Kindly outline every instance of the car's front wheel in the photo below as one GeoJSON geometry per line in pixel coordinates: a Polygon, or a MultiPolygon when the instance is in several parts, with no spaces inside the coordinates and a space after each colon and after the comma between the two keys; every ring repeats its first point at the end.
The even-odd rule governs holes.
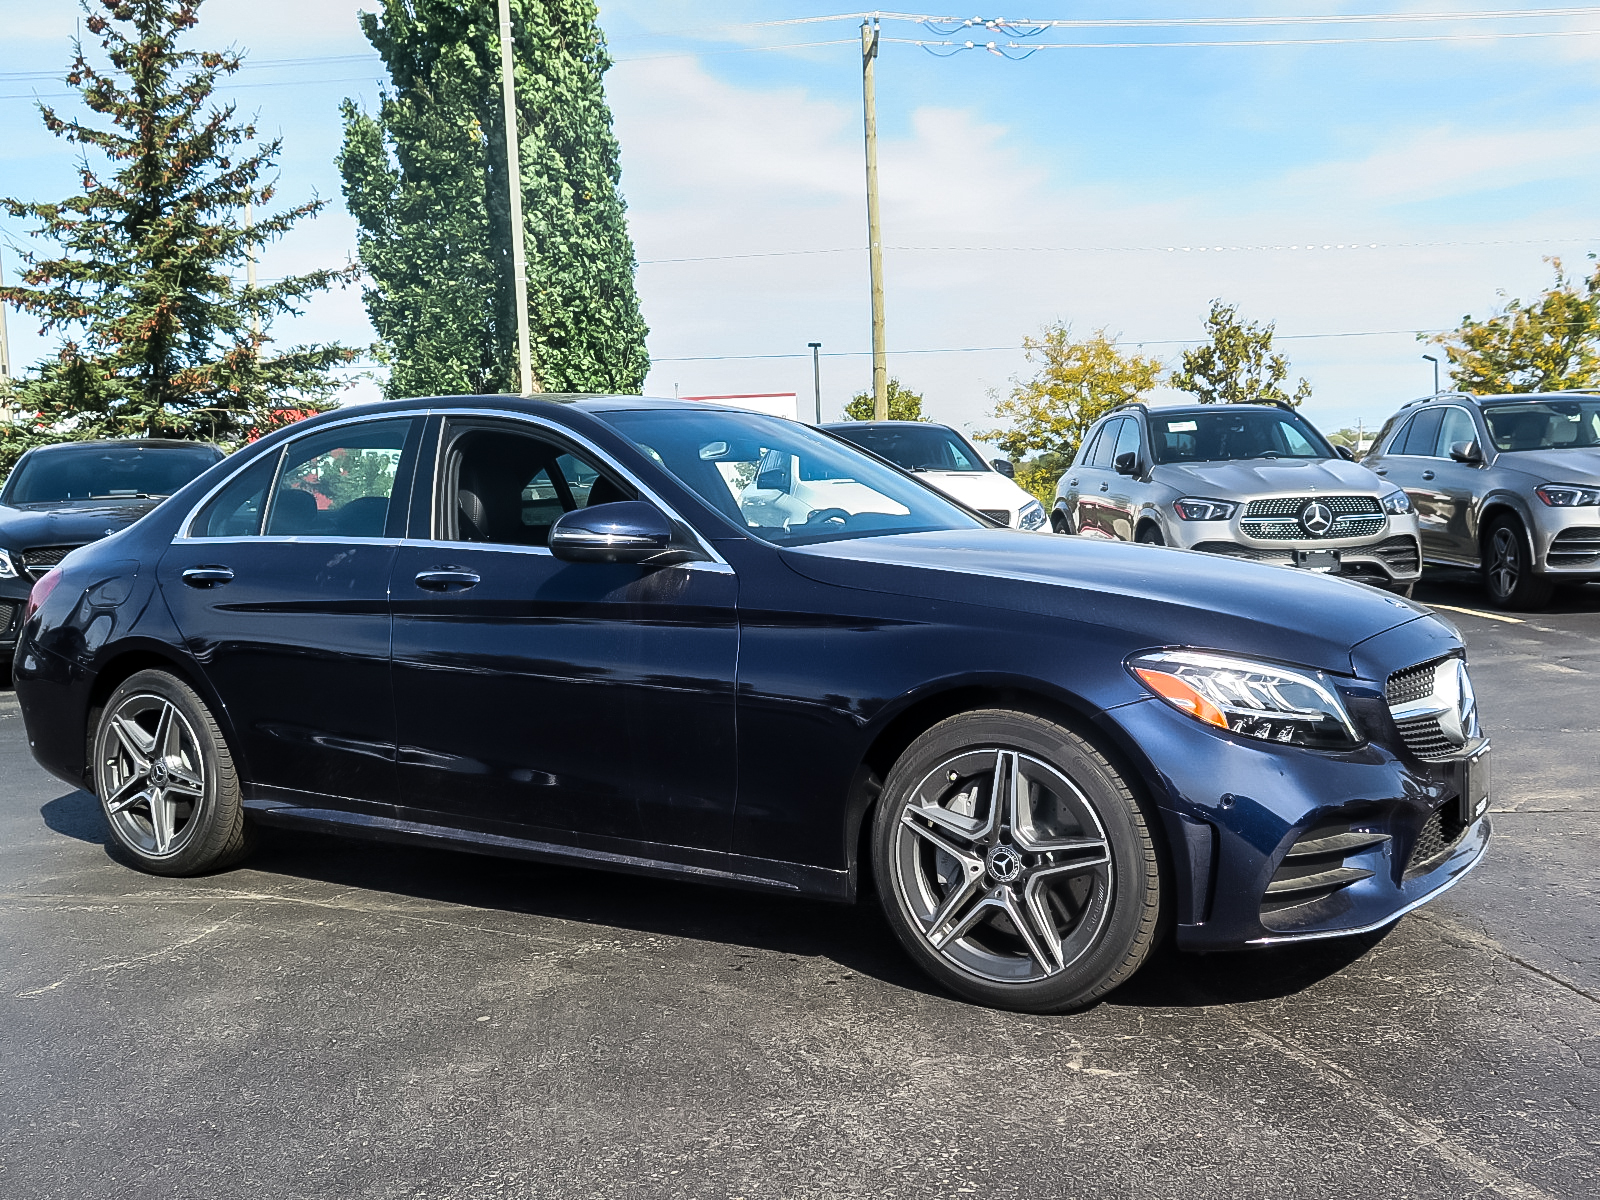
{"type": "Polygon", "coordinates": [[[923,734],[902,754],[886,780],[874,824],[874,855],[881,902],[898,937],[923,969],[950,990],[984,1004],[1031,1012],[1059,1012],[1090,1005],[1138,970],[1156,941],[1161,911],[1161,885],[1151,820],[1120,773],[1091,743],[1060,725],[1027,713],[985,709],[948,718],[923,734]]]}
{"type": "Polygon", "coordinates": [[[1533,573],[1528,541],[1521,520],[1508,514],[1497,517],[1489,523],[1483,538],[1483,570],[1485,586],[1491,602],[1500,607],[1522,610],[1543,608],[1549,601],[1554,588],[1551,583],[1533,573]]]}
{"type": "Polygon", "coordinates": [[[160,875],[193,875],[227,866],[247,853],[248,836],[238,775],[222,732],[200,697],[186,684],[167,672],[147,669],[131,676],[111,694],[100,714],[93,736],[94,785],[115,841],[141,869],[160,875]]]}

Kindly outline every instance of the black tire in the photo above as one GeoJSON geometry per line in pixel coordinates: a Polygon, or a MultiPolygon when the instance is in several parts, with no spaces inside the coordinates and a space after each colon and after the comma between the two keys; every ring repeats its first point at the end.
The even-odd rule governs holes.
{"type": "Polygon", "coordinates": [[[1547,579],[1536,576],[1533,572],[1529,538],[1519,518],[1511,514],[1502,514],[1492,519],[1482,534],[1482,574],[1485,590],[1491,603],[1497,607],[1516,610],[1535,610],[1547,606],[1555,586],[1547,579]]]}
{"type": "Polygon", "coordinates": [[[1162,890],[1153,819],[1109,760],[1086,739],[1042,717],[1008,710],[980,710],[947,718],[916,739],[893,765],[878,803],[873,830],[873,860],[880,898],[890,924],[912,958],[930,977],[960,996],[992,1007],[1052,1014],[1089,1006],[1130,977],[1149,956],[1161,926],[1162,890]],[[1014,795],[1028,806],[1026,814],[1008,805],[1014,795]],[[997,788],[1003,796],[998,815],[992,799],[997,788]],[[1008,781],[1021,777],[1027,785],[1014,790],[1008,781]]]}
{"type": "Polygon", "coordinates": [[[1069,535],[1073,532],[1070,519],[1064,508],[1057,507],[1050,513],[1050,523],[1053,532],[1057,534],[1069,535]]]}
{"type": "Polygon", "coordinates": [[[1135,539],[1136,543],[1160,546],[1165,546],[1164,535],[1159,527],[1152,523],[1146,522],[1137,529],[1135,539]]]}
{"type": "Polygon", "coordinates": [[[113,692],[98,715],[91,742],[94,788],[116,845],[142,870],[158,875],[187,876],[218,870],[240,860],[249,852],[252,832],[244,812],[239,778],[225,738],[204,702],[185,682],[162,670],[145,670],[132,675],[113,692]]]}

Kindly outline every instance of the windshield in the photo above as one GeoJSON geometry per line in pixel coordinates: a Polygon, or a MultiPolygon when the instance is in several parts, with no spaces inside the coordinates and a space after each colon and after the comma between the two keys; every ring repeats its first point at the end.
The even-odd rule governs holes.
{"type": "Polygon", "coordinates": [[[1167,416],[1152,411],[1149,419],[1153,452],[1156,463],[1224,461],[1264,458],[1328,459],[1336,455],[1318,432],[1296,414],[1285,411],[1233,411],[1219,405],[1217,411],[1184,413],[1167,416]]]}
{"type": "Polygon", "coordinates": [[[917,471],[979,472],[990,469],[969,445],[951,430],[940,426],[862,426],[838,425],[829,427],[830,431],[908,470],[917,471]]]}
{"type": "Polygon", "coordinates": [[[98,443],[45,449],[30,455],[7,484],[5,502],[15,505],[121,498],[164,498],[183,487],[219,460],[218,451],[208,446],[112,446],[98,443]]]}
{"type": "Polygon", "coordinates": [[[755,536],[778,545],[798,545],[852,537],[937,530],[987,528],[981,522],[935,492],[859,452],[794,421],[733,411],[704,413],[675,410],[616,410],[603,418],[710,504],[755,536]]]}
{"type": "Polygon", "coordinates": [[[1594,399],[1546,401],[1484,406],[1483,413],[1493,442],[1499,451],[1542,450],[1600,446],[1600,396],[1594,399]]]}

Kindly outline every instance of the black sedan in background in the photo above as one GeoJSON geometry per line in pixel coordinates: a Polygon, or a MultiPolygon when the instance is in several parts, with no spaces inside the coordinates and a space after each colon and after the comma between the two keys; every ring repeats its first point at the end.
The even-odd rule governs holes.
{"type": "Polygon", "coordinates": [[[203,475],[139,524],[69,556],[35,585],[13,667],[32,752],[49,771],[98,795],[115,840],[140,868],[173,876],[218,869],[242,856],[261,822],[849,901],[871,885],[909,955],[947,988],[982,1002],[1045,1013],[1087,1005],[1133,974],[1163,936],[1193,950],[1234,948],[1378,929],[1456,882],[1478,862],[1488,837],[1488,760],[1461,642],[1452,628],[1407,600],[1329,578],[1131,544],[1047,537],[992,527],[910,476],[795,421],[639,397],[497,397],[393,402],[325,415],[271,435],[203,475]]]}
{"type": "Polygon", "coordinates": [[[69,443],[31,449],[20,458],[0,493],[0,679],[6,675],[22,612],[32,584],[74,549],[128,526],[224,457],[217,447],[190,441],[133,439],[69,443]]]}

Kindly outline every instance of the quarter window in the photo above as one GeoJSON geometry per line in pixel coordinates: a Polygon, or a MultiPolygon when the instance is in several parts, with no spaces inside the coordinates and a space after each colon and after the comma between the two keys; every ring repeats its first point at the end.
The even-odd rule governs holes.
{"type": "Polygon", "coordinates": [[[1114,458],[1115,447],[1120,437],[1122,426],[1126,424],[1126,419],[1110,422],[1104,426],[1095,446],[1092,458],[1087,465],[1097,469],[1111,469],[1114,458]]]}
{"type": "Polygon", "coordinates": [[[265,499],[273,479],[279,459],[280,453],[269,453],[235,476],[205,505],[192,524],[189,536],[196,538],[226,538],[259,536],[265,499]]]}

